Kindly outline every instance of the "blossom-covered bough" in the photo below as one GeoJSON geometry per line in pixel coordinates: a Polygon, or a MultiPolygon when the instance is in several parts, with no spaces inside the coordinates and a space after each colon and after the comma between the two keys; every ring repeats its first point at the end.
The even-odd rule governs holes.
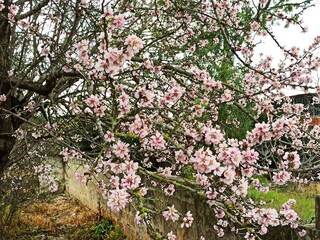
{"type": "MultiPolygon", "coordinates": [[[[18,1],[0,0],[0,92],[0,172],[19,163],[9,156],[15,142],[26,146],[29,155],[41,155],[39,151],[31,151],[32,143],[54,142],[67,165],[69,158],[82,158],[85,166],[85,173],[75,173],[79,182],[95,181],[100,174],[109,178],[108,182],[97,182],[110,210],[120,211],[130,204],[135,205],[137,221],[147,226],[151,235],[175,239],[175,229],[161,234],[152,223],[153,215],[162,215],[166,221],[181,222],[182,229],[193,225],[193,212],[179,212],[171,203],[165,209],[151,209],[148,204],[148,185],[162,186],[164,194],[173,196],[177,187],[198,195],[211,206],[217,218],[215,229],[220,237],[227,230],[249,239],[259,238],[268,232],[268,227],[287,225],[297,229],[299,218],[292,208],[294,199],[285,203],[280,211],[258,205],[246,195],[250,186],[262,191],[268,191],[268,187],[259,182],[258,175],[268,175],[272,182],[281,185],[291,182],[307,182],[319,168],[319,126],[309,128],[310,117],[302,104],[295,104],[282,93],[285,87],[308,89],[314,86],[314,77],[320,62],[317,52],[320,37],[316,38],[310,47],[303,50],[296,47],[288,48],[278,40],[272,29],[277,23],[283,26],[298,25],[302,32],[307,32],[307,27],[302,25],[301,14],[312,5],[312,1],[291,2],[281,0],[239,1],[201,0],[97,1],[76,0],[64,1],[18,1]],[[261,55],[259,62],[253,62],[256,47],[264,36],[270,36],[283,52],[282,61],[274,61],[271,56],[261,55]]],[[[37,174],[47,173],[49,168],[42,165],[35,168],[37,174]]],[[[54,181],[50,179],[51,190],[55,190],[54,181]]]]}

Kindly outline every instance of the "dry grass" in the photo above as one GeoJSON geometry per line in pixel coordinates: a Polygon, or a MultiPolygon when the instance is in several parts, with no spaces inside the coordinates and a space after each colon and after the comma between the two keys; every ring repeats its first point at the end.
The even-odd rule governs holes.
{"type": "Polygon", "coordinates": [[[77,230],[82,227],[96,224],[98,220],[97,215],[90,210],[80,204],[76,201],[64,196],[60,196],[50,200],[39,200],[34,202],[19,212],[13,222],[11,232],[15,232],[16,236],[20,236],[35,232],[45,232],[46,234],[59,236],[63,233],[69,233],[77,230]]]}

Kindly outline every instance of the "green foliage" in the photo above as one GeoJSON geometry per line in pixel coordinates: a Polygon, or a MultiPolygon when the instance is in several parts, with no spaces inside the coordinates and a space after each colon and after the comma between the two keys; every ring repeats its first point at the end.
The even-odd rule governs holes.
{"type": "Polygon", "coordinates": [[[190,166],[191,167],[186,167],[182,168],[181,172],[181,176],[185,178],[190,180],[194,180],[194,178],[195,180],[194,175],[196,172],[194,168],[190,166]]]}
{"type": "Polygon", "coordinates": [[[314,218],[315,212],[314,208],[315,202],[315,194],[312,190],[312,192],[298,190],[292,187],[287,186],[285,187],[273,187],[269,192],[265,193],[256,190],[252,188],[249,192],[248,196],[254,200],[267,202],[264,207],[274,208],[280,210],[281,206],[290,199],[295,199],[298,203],[292,208],[297,212],[303,223],[310,223],[314,218]]]}
{"type": "Polygon", "coordinates": [[[118,226],[114,226],[110,220],[103,220],[101,221],[95,225],[88,225],[84,228],[79,231],[75,232],[77,233],[72,234],[71,239],[96,240],[126,240],[126,236],[124,234],[118,226]]]}
{"type": "Polygon", "coordinates": [[[255,175],[251,178],[256,179],[258,179],[260,183],[265,184],[269,183],[268,176],[266,175],[255,175]]]}
{"type": "Polygon", "coordinates": [[[114,226],[110,220],[104,220],[94,227],[94,239],[97,240],[125,240],[126,238],[126,237],[118,226],[114,226]]]}
{"type": "MultiPolygon", "coordinates": [[[[245,113],[235,105],[228,105],[226,104],[219,107],[219,122],[222,128],[226,133],[229,138],[232,138],[241,139],[245,138],[247,131],[251,130],[251,129],[254,125],[254,123],[252,119],[245,113]],[[234,122],[238,122],[238,125],[234,124],[234,122]]],[[[249,112],[250,112],[249,108],[245,110],[249,112]]]]}

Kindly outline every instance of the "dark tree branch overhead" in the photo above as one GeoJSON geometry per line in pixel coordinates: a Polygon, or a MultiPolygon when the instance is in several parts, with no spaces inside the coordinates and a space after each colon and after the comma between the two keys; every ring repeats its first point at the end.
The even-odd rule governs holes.
{"type": "Polygon", "coordinates": [[[45,74],[38,79],[38,81],[34,82],[24,79],[26,80],[11,78],[6,81],[9,85],[10,83],[13,88],[19,88],[32,91],[41,95],[47,96],[46,95],[50,94],[56,85],[58,80],[65,77],[66,78],[80,78],[81,74],[78,72],[74,71],[70,72],[66,72],[62,70],[55,70],[57,71],[52,71],[49,73],[45,74]]]}
{"type": "Polygon", "coordinates": [[[40,3],[33,8],[29,11],[23,14],[16,16],[16,20],[19,20],[24,19],[33,15],[39,12],[44,7],[48,5],[49,1],[50,0],[44,0],[44,1],[40,3]]]}

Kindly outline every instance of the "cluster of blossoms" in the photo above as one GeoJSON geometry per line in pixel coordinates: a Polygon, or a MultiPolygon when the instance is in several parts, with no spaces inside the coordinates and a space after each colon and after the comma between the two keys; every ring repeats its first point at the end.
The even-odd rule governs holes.
{"type": "Polygon", "coordinates": [[[200,173],[210,173],[210,172],[218,170],[215,174],[219,174],[219,169],[221,172],[220,163],[217,162],[215,157],[214,157],[212,152],[210,149],[204,150],[204,148],[201,148],[195,152],[194,157],[190,159],[190,163],[192,163],[194,168],[200,173]]]}
{"type": "Polygon", "coordinates": [[[47,164],[46,165],[42,165],[36,166],[34,168],[35,175],[37,175],[39,180],[40,185],[42,188],[46,188],[51,192],[56,192],[58,189],[58,182],[56,178],[54,177],[53,173],[53,169],[51,165],[47,164]]]}
{"type": "MultiPolygon", "coordinates": [[[[105,73],[110,74],[108,75],[113,76],[125,69],[126,63],[128,61],[133,57],[135,53],[139,52],[143,46],[143,42],[140,38],[135,35],[128,35],[124,41],[125,50],[114,47],[108,47],[105,38],[109,38],[103,31],[99,37],[101,41],[99,47],[99,51],[98,55],[94,55],[90,56],[89,52],[93,50],[88,40],[83,40],[76,45],[75,48],[76,49],[78,58],[76,59],[83,65],[75,64],[74,66],[77,70],[82,71],[84,70],[83,66],[88,70],[89,76],[93,77],[98,76],[103,79],[105,73]]],[[[112,35],[112,31],[122,28],[125,24],[125,20],[123,14],[114,15],[112,9],[106,9],[104,13],[103,18],[109,25],[107,30],[108,34],[112,35]]],[[[68,63],[72,61],[72,57],[71,54],[68,58],[68,63]]],[[[68,72],[68,66],[66,69],[68,72]]]]}
{"type": "Polygon", "coordinates": [[[60,152],[61,157],[62,155],[63,161],[67,162],[70,158],[82,158],[82,156],[80,152],[73,149],[69,149],[65,147],[66,148],[61,149],[63,150],[61,151],[60,152]]]}
{"type": "Polygon", "coordinates": [[[110,190],[110,195],[109,193],[108,199],[107,206],[113,211],[117,212],[126,207],[126,206],[130,201],[130,194],[125,190],[127,189],[113,189],[115,190],[110,190]]]}

